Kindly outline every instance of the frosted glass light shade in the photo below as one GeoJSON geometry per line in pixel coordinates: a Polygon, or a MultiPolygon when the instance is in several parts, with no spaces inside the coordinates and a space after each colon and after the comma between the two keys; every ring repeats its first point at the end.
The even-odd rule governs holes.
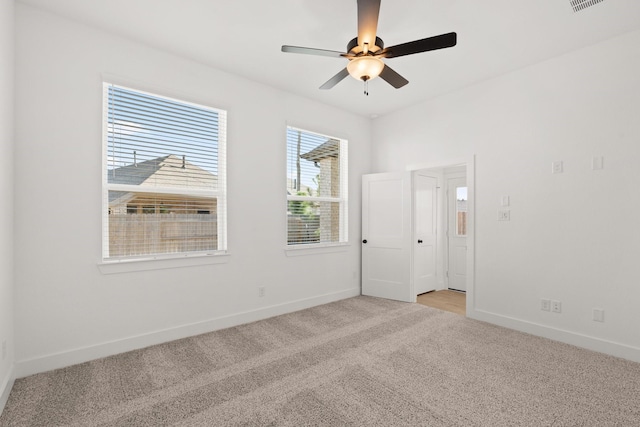
{"type": "Polygon", "coordinates": [[[381,59],[370,56],[361,56],[353,59],[348,63],[347,68],[350,75],[356,79],[361,80],[368,80],[373,79],[381,73],[385,65],[381,59]]]}

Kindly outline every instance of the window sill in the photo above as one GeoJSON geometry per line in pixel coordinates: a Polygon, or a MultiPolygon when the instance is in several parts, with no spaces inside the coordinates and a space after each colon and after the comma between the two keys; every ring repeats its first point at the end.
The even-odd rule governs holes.
{"type": "Polygon", "coordinates": [[[165,269],[228,263],[229,254],[225,252],[216,254],[199,254],[165,257],[155,257],[131,259],[113,260],[105,260],[97,264],[102,275],[165,269]]]}
{"type": "Polygon", "coordinates": [[[347,243],[338,243],[336,244],[324,244],[302,245],[296,245],[286,246],[284,250],[287,256],[300,256],[318,254],[323,253],[327,253],[346,252],[351,245],[347,243]]]}

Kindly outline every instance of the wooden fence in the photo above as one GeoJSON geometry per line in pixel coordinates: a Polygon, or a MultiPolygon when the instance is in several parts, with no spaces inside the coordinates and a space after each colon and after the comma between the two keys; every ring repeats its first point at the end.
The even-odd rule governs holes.
{"type": "Polygon", "coordinates": [[[198,251],[217,250],[217,220],[216,215],[206,214],[110,214],[109,219],[109,257],[116,257],[198,251]]]}
{"type": "Polygon", "coordinates": [[[288,217],[288,245],[297,244],[301,244],[318,243],[320,240],[320,215],[302,215],[290,214],[288,217]]]}

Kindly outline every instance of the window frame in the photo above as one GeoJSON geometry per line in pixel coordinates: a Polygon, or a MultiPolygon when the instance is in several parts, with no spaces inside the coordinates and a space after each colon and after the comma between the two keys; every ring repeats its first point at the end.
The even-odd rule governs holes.
{"type": "MultiPolygon", "coordinates": [[[[226,156],[227,142],[227,111],[207,105],[169,96],[156,89],[152,92],[125,84],[117,83],[117,79],[105,79],[102,83],[102,168],[101,183],[102,191],[101,258],[99,265],[100,269],[104,274],[117,273],[129,271],[140,271],[164,268],[154,261],[159,261],[175,267],[194,265],[201,265],[203,261],[198,261],[194,258],[209,257],[223,255],[228,255],[227,246],[227,160],[226,156]],[[170,187],[144,187],[133,184],[108,183],[109,159],[109,116],[110,100],[109,87],[115,87],[168,101],[213,111],[218,115],[217,152],[216,166],[217,170],[217,184],[215,189],[210,189],[170,187]],[[169,253],[154,253],[126,256],[109,256],[109,191],[121,191],[162,195],[202,197],[216,201],[217,211],[217,248],[212,250],[175,252],[169,253]],[[121,264],[117,269],[110,268],[116,264],[121,264]],[[140,262],[144,262],[137,266],[132,265],[140,262]],[[185,261],[188,257],[192,261],[185,261]]],[[[204,260],[205,265],[212,262],[204,260]]]]}
{"type": "MultiPolygon", "coordinates": [[[[343,138],[336,137],[295,126],[287,125],[285,131],[285,163],[288,163],[289,154],[288,133],[291,130],[339,141],[339,169],[340,173],[339,182],[339,197],[315,196],[286,195],[286,202],[287,207],[285,219],[285,250],[294,255],[303,255],[309,253],[317,253],[319,249],[323,252],[335,250],[349,245],[348,214],[348,140],[343,138]],[[288,218],[289,212],[288,206],[290,201],[331,202],[338,203],[339,219],[338,225],[339,229],[338,234],[339,236],[338,241],[328,242],[306,243],[289,243],[289,222],[288,218]]],[[[286,178],[285,183],[287,183],[289,178],[287,165],[286,178]]]]}

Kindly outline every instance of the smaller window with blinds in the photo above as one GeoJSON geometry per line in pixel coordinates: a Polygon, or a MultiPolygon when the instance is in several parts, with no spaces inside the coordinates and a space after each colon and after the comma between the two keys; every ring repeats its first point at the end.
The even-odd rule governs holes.
{"type": "Polygon", "coordinates": [[[287,126],[287,242],[288,246],[301,245],[333,245],[348,242],[347,192],[347,141],[342,139],[315,133],[287,126]]]}
{"type": "Polygon", "coordinates": [[[142,259],[215,253],[226,249],[226,190],[225,177],[226,111],[168,98],[104,82],[103,228],[103,260],[142,259]]]}

